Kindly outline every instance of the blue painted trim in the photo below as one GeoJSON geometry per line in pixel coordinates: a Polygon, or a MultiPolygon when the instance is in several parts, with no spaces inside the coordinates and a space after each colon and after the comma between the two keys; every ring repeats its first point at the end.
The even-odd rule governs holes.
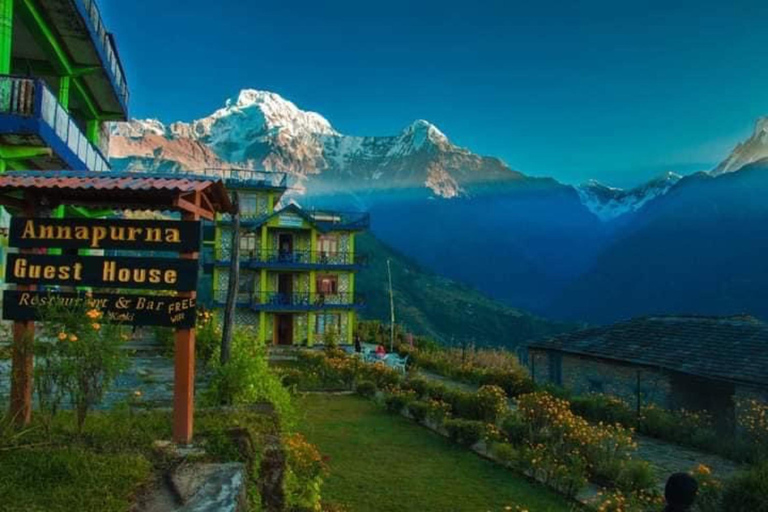
{"type": "MultiPolygon", "coordinates": [[[[126,118],[128,117],[128,110],[127,99],[122,96],[120,89],[117,83],[116,78],[111,69],[109,63],[104,47],[98,37],[98,33],[92,23],[83,0],[74,0],[74,4],[84,23],[88,31],[95,49],[99,57],[102,62],[102,66],[116,94],[115,94],[126,118]]],[[[126,77],[119,54],[115,47],[115,55],[116,59],[124,78],[126,86],[126,97],[130,94],[126,77]]]]}

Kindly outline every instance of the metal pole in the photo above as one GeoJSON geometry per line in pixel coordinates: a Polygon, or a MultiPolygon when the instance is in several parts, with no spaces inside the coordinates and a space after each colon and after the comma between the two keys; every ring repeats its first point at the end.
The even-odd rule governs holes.
{"type": "Polygon", "coordinates": [[[387,261],[387,265],[389,285],[390,305],[390,352],[393,352],[394,348],[394,339],[395,317],[394,305],[393,294],[392,279],[390,259],[388,257],[387,261]]]}

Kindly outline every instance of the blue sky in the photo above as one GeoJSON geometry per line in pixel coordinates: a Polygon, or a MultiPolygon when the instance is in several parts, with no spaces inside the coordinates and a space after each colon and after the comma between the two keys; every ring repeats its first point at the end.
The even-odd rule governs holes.
{"type": "Polygon", "coordinates": [[[245,0],[100,0],[105,22],[115,34],[129,79],[132,116],[186,121],[207,115],[244,87],[275,91],[304,109],[320,112],[342,133],[361,135],[392,135],[418,117],[434,122],[454,142],[480,153],[498,157],[526,174],[552,176],[569,183],[593,178],[623,187],[667,170],[691,171],[714,165],[740,140],[748,136],[758,115],[768,115],[768,1],[735,1],[655,2],[628,0],[606,2],[420,1],[314,1],[268,2],[245,0]]]}

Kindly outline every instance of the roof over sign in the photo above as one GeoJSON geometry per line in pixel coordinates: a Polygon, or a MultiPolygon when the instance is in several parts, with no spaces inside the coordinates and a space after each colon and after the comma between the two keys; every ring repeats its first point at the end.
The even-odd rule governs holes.
{"type": "Polygon", "coordinates": [[[592,328],[561,335],[545,340],[528,344],[529,349],[543,349],[594,357],[665,369],[702,377],[749,383],[768,386],[768,325],[750,316],[713,317],[695,316],[649,316],[630,320],[607,326],[592,328]]]}
{"type": "Polygon", "coordinates": [[[149,175],[141,173],[122,172],[56,171],[10,171],[0,175],[0,203],[9,207],[24,208],[23,196],[35,204],[48,206],[69,205],[93,208],[171,210],[199,213],[203,218],[211,218],[218,212],[232,212],[233,207],[228,194],[221,180],[201,177],[162,175],[149,175]]]}

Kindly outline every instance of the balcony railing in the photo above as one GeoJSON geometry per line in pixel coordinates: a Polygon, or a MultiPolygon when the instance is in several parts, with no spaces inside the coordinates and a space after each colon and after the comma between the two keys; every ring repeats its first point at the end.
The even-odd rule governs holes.
{"type": "Polygon", "coordinates": [[[90,29],[94,37],[94,42],[102,56],[105,66],[110,72],[119,97],[124,107],[127,107],[129,100],[129,92],[123,68],[118,54],[115,47],[113,38],[111,33],[107,31],[102,19],[98,6],[94,0],[76,0],[76,3],[82,6],[83,11],[86,15],[86,22],[90,24],[90,29]]]}
{"type": "MultiPolygon", "coordinates": [[[[237,302],[239,307],[249,307],[254,310],[277,311],[306,311],[339,308],[361,308],[365,306],[365,300],[360,294],[346,293],[310,293],[306,292],[296,293],[264,292],[249,293],[245,292],[239,292],[237,302]]],[[[218,291],[214,294],[219,304],[224,304],[222,298],[226,296],[226,292],[218,291]]]]}
{"type": "Polygon", "coordinates": [[[251,186],[260,187],[287,188],[287,173],[247,169],[229,168],[207,168],[202,171],[203,175],[222,179],[226,185],[234,188],[251,186]]]}
{"type": "MultiPolygon", "coordinates": [[[[259,251],[244,251],[240,253],[241,262],[252,268],[308,268],[326,268],[333,267],[356,268],[368,266],[368,258],[367,254],[344,252],[300,251],[292,251],[288,252],[271,249],[259,251]]],[[[229,265],[229,260],[219,260],[215,263],[219,265],[229,265]]]]}
{"type": "Polygon", "coordinates": [[[90,142],[73,119],[58,101],[42,80],[16,77],[7,75],[0,75],[0,116],[7,115],[17,117],[23,121],[40,122],[39,127],[31,124],[13,122],[0,119],[0,132],[5,133],[32,132],[39,137],[65,162],[69,169],[78,170],[104,171],[110,169],[108,161],[97,147],[90,142]]]}

